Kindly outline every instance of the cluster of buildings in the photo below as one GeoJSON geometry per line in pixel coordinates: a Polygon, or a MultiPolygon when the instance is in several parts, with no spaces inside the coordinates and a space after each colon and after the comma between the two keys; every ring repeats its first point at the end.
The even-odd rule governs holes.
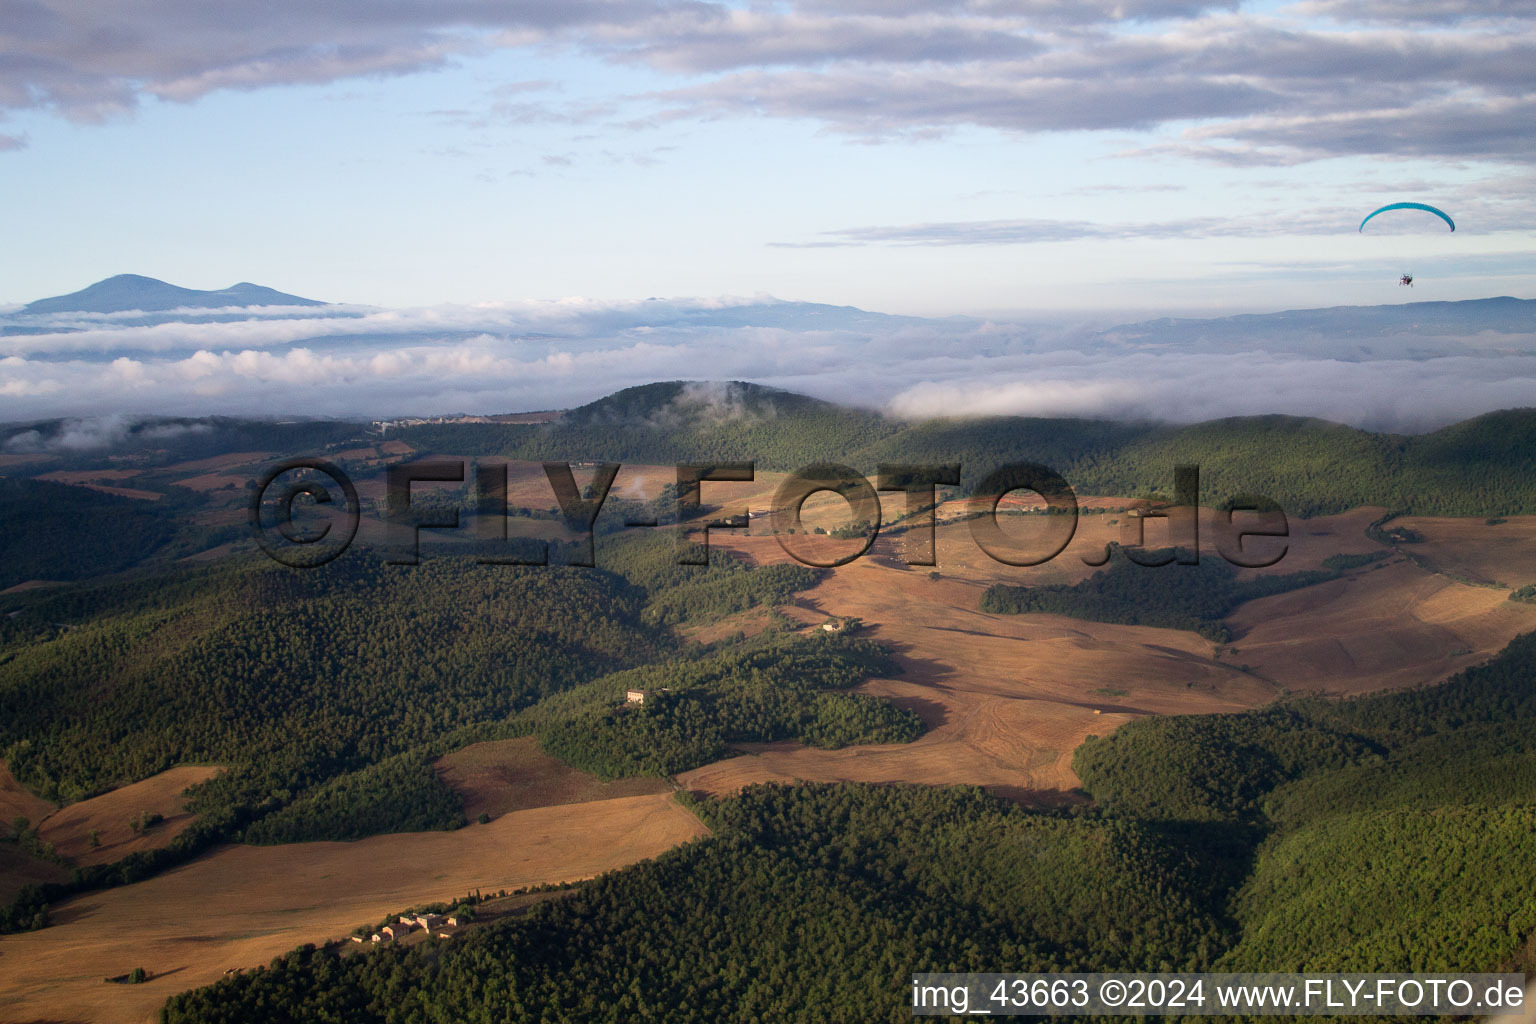
{"type": "Polygon", "coordinates": [[[400,916],[396,923],[384,926],[366,939],[359,935],[351,935],[351,941],[358,943],[364,942],[379,943],[398,940],[408,934],[419,929],[443,939],[451,938],[466,921],[455,915],[442,915],[430,913],[400,916]]]}

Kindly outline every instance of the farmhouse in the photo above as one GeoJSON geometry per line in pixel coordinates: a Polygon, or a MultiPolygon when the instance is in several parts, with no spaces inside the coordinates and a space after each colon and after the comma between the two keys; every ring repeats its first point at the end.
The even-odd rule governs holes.
{"type": "Polygon", "coordinates": [[[418,924],[424,929],[430,931],[439,927],[443,922],[443,916],[436,914],[427,913],[415,915],[414,923],[418,924]]]}
{"type": "Polygon", "coordinates": [[[643,704],[646,699],[646,692],[638,689],[630,689],[626,691],[626,702],[632,704],[643,704]]]}

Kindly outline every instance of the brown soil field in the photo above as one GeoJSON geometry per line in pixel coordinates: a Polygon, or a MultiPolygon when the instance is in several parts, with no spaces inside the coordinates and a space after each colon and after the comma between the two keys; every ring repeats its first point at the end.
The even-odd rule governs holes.
{"type": "MultiPolygon", "coordinates": [[[[816,628],[831,615],[863,618],[871,637],[893,648],[904,672],[897,677],[867,681],[860,690],[911,708],[929,727],[915,743],[820,750],[788,743],[753,746],[745,754],[680,775],[677,780],[687,788],[723,795],[751,782],[794,779],[978,784],[1007,796],[1055,799],[1079,783],[1070,767],[1072,751],[1086,735],[1104,733],[1140,715],[1232,711],[1260,705],[1274,698],[1277,688],[1214,659],[1214,646],[1193,634],[1164,629],[1079,622],[1055,616],[994,616],[977,611],[980,597],[996,568],[980,579],[955,578],[960,562],[944,558],[951,537],[940,539],[941,580],[929,579],[926,569],[895,567],[887,548],[835,570],[785,612],[816,628]],[[1125,691],[1114,696],[1094,691],[1125,691]]],[[[731,547],[764,562],[784,559],[771,537],[732,540],[731,547]]]]}
{"type": "Polygon", "coordinates": [[[159,492],[89,483],[80,485],[101,492],[131,499],[152,501],[160,499],[163,495],[159,492]]]}
{"type": "Polygon", "coordinates": [[[1438,681],[1460,669],[1487,659],[1520,633],[1536,629],[1536,607],[1508,601],[1506,591],[1462,584],[1429,572],[1399,557],[1328,583],[1250,602],[1227,620],[1235,637],[1227,659],[1242,664],[1290,689],[1338,694],[1353,694],[1438,681]]]}
{"type": "Polygon", "coordinates": [[[0,905],[10,903],[27,884],[66,881],[69,876],[69,870],[60,864],[32,857],[20,849],[17,845],[7,842],[0,842],[0,905]]]}
{"type": "Polygon", "coordinates": [[[212,562],[228,557],[240,550],[247,550],[254,545],[242,541],[236,541],[222,544],[178,559],[179,562],[187,563],[212,562]]]}
{"type": "MultiPolygon", "coordinates": [[[[748,748],[743,755],[678,776],[685,787],[721,794],[750,782],[777,779],[964,782],[1034,798],[1078,784],[1069,766],[1073,749],[1088,733],[1104,734],[1135,715],[1227,711],[1264,704],[1285,689],[1351,694],[1434,681],[1486,658],[1519,633],[1536,628],[1536,607],[1511,604],[1503,591],[1467,586],[1427,571],[1395,555],[1337,580],[1244,605],[1231,620],[1236,650],[1221,651],[1192,633],[1084,622],[1044,615],[990,616],[977,610],[982,591],[991,583],[1039,584],[1076,582],[1097,571],[1081,559],[1121,533],[1115,515],[1085,515],[1069,548],[1047,564],[1020,568],[997,563],[976,546],[968,522],[938,525],[936,580],[928,567],[906,566],[898,555],[903,538],[881,539],[867,555],[832,572],[787,612],[813,628],[832,616],[857,616],[870,626],[869,635],[895,649],[906,672],[895,678],[869,681],[861,689],[911,707],[930,727],[915,744],[825,751],[778,743],[748,748]]],[[[1316,570],[1331,555],[1382,551],[1363,531],[1382,511],[1364,507],[1339,515],[1291,522],[1286,554],[1271,568],[1242,571],[1246,575],[1316,570]]],[[[1461,536],[1498,535],[1480,520],[1415,521],[1428,540],[1412,547],[1440,553],[1465,549],[1461,536]]],[[[785,561],[776,538],[720,534],[714,539],[761,562],[785,561]]],[[[1202,510],[1202,557],[1214,558],[1214,512],[1202,510]]],[[[1168,524],[1154,519],[1146,524],[1147,543],[1165,542],[1168,524]]],[[[1019,517],[1006,530],[1040,529],[1041,518],[1019,517]]],[[[1104,508],[1124,499],[1103,498],[1104,508]]]]}
{"type": "Polygon", "coordinates": [[[68,581],[56,581],[35,579],[26,581],[0,591],[0,595],[26,592],[31,590],[57,586],[66,586],[68,581]]]}
{"type": "Polygon", "coordinates": [[[247,481],[254,478],[254,474],[247,476],[243,476],[219,473],[207,473],[174,481],[175,485],[202,492],[218,490],[232,485],[235,489],[243,489],[247,481]]]}
{"type": "Polygon", "coordinates": [[[41,838],[52,844],[59,853],[77,863],[87,865],[116,861],[131,853],[165,846],[194,820],[195,816],[184,810],[183,790],[216,775],[221,769],[215,766],[178,766],[146,779],[62,808],[42,820],[38,830],[41,838]],[[165,820],[141,834],[133,833],[130,822],[142,813],[160,813],[165,820]],[[94,849],[88,844],[91,830],[97,830],[100,845],[94,849]]]}
{"type": "Polygon", "coordinates": [[[372,447],[361,447],[336,452],[337,458],[352,460],[371,460],[379,457],[378,451],[372,447]]]}
{"type": "Polygon", "coordinates": [[[0,455],[0,469],[8,467],[26,465],[55,460],[57,456],[44,453],[7,453],[0,455]]]}
{"type": "MultiPolygon", "coordinates": [[[[200,509],[193,515],[193,521],[200,525],[216,526],[247,523],[248,513],[244,503],[242,491],[240,504],[228,504],[224,506],[200,509]]],[[[216,495],[212,504],[217,502],[216,495]]]]}
{"type": "Polygon", "coordinates": [[[275,453],[259,451],[232,453],[160,467],[156,472],[171,473],[190,473],[195,474],[225,469],[249,464],[272,458],[275,453]]]}
{"type": "Polygon", "coordinates": [[[1513,589],[1536,582],[1536,516],[1515,516],[1491,526],[1481,518],[1402,517],[1392,520],[1390,525],[1406,527],[1423,535],[1424,542],[1400,546],[1400,551],[1430,568],[1470,582],[1513,589]]]}
{"type": "Polygon", "coordinates": [[[587,878],[653,856],[707,832],[700,823],[666,793],[512,812],[485,826],[472,825],[458,831],[394,834],[348,843],[309,843],[270,847],[226,846],[186,865],[137,884],[80,895],[53,908],[55,924],[41,931],[0,937],[0,1022],[87,1021],[96,1024],[138,1024],[154,1020],[163,1001],[174,993],[218,981],[228,968],[259,966],[303,943],[343,939],[354,927],[416,903],[451,899],[475,889],[509,889],[587,878]],[[153,976],[147,983],[128,987],[103,981],[141,965],[153,976]]]}
{"type": "Polygon", "coordinates": [[[0,760],[0,904],[9,903],[26,884],[49,881],[61,881],[68,877],[68,870],[63,866],[29,856],[12,843],[2,841],[12,835],[12,822],[18,817],[24,817],[34,827],[56,809],[55,804],[35,795],[21,785],[10,772],[4,762],[0,760]]]}
{"type": "Polygon", "coordinates": [[[38,479],[70,484],[104,481],[120,481],[144,475],[143,470],[129,469],[94,469],[79,471],[55,471],[39,475],[38,479]]]}
{"type": "MultiPolygon", "coordinates": [[[[1115,513],[1131,500],[1121,498],[1089,497],[1078,499],[1084,508],[1105,508],[1107,512],[1081,514],[1068,547],[1052,560],[1036,566],[1011,566],[991,558],[974,541],[971,521],[949,521],[962,502],[950,502],[936,510],[936,569],[944,575],[991,583],[1029,584],[1074,583],[1098,571],[1083,558],[1101,559],[1106,543],[1135,543],[1133,519],[1115,513]]],[[[1241,571],[1242,576],[1321,569],[1323,560],[1337,554],[1359,554],[1383,549],[1364,534],[1367,526],[1382,515],[1382,509],[1362,508],[1338,515],[1306,520],[1290,519],[1288,538],[1251,538],[1244,541],[1244,553],[1273,556],[1285,551],[1272,567],[1241,571]]],[[[1042,517],[1001,515],[998,522],[1008,537],[1017,539],[1019,551],[1039,550],[1046,522],[1042,517]]],[[[1200,538],[1202,557],[1217,558],[1218,512],[1203,507],[1200,511],[1200,538]]],[[[1154,547],[1170,544],[1168,519],[1154,516],[1141,523],[1142,543],[1154,547]]],[[[878,557],[882,552],[898,561],[912,532],[881,534],[881,549],[870,553],[878,557]]],[[[846,503],[832,497],[838,508],[826,505],[828,526],[847,521],[846,503]]],[[[888,519],[901,512],[904,498],[884,494],[882,516],[888,519]]],[[[754,520],[750,534],[755,537],[771,535],[767,519],[754,520]]],[[[818,499],[811,499],[804,520],[809,526],[819,525],[809,510],[818,499]]],[[[844,552],[857,548],[857,542],[840,542],[844,552]]],[[[834,542],[819,538],[805,538],[831,547],[834,542]]],[[[931,567],[912,567],[926,572],[931,567]]]]}
{"type": "Polygon", "coordinates": [[[415,450],[408,443],[397,440],[381,442],[378,447],[381,452],[388,455],[406,455],[413,454],[415,450]]]}
{"type": "MultiPolygon", "coordinates": [[[[513,507],[539,509],[548,509],[556,506],[556,498],[541,463],[513,460],[508,462],[508,504],[513,507]]],[[[637,500],[649,500],[659,495],[665,485],[676,481],[676,467],[640,464],[623,464],[612,485],[609,495],[637,500]]],[[[594,476],[594,468],[572,465],[572,473],[578,487],[584,487],[594,476]]],[[[481,459],[480,464],[494,464],[495,460],[481,459]]]]}
{"type": "MultiPolygon", "coordinates": [[[[387,467],[380,463],[375,471],[352,477],[360,498],[382,500],[387,496],[387,467]]],[[[492,460],[477,460],[459,455],[434,453],[429,459],[461,462],[464,467],[465,483],[473,482],[474,468],[477,461],[488,462],[492,460]]],[[[412,493],[420,493],[432,489],[447,490],[456,489],[464,485],[459,482],[416,481],[411,484],[412,493]]],[[[555,502],[551,494],[546,502],[538,507],[552,506],[555,502]]],[[[517,474],[515,469],[511,475],[514,482],[508,486],[515,486],[517,474]]],[[[538,471],[538,463],[516,464],[527,465],[538,471]]],[[[541,480],[543,470],[539,470],[541,480]]]]}
{"type": "Polygon", "coordinates": [[[439,775],[462,799],[466,816],[473,822],[482,812],[496,819],[504,814],[526,809],[670,792],[673,787],[663,778],[636,778],[606,782],[571,767],[544,752],[535,736],[476,743],[438,759],[435,766],[439,775]]]}
{"type": "Polygon", "coordinates": [[[55,810],[57,805],[30,792],[13,776],[4,762],[0,760],[0,835],[11,835],[11,822],[18,816],[26,817],[34,827],[55,810]]]}
{"type": "Polygon", "coordinates": [[[38,478],[73,486],[79,486],[118,496],[141,500],[157,500],[162,497],[161,493],[142,489],[121,487],[95,482],[101,480],[117,480],[133,478],[143,475],[140,471],[128,470],[89,470],[85,471],[59,471],[43,475],[38,478]]]}

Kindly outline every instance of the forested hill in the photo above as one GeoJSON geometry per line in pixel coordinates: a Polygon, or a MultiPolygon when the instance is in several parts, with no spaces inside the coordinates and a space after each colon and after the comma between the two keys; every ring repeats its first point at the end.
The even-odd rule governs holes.
{"type": "Polygon", "coordinates": [[[1176,463],[1200,465],[1204,500],[1211,502],[1241,494],[1267,494],[1292,514],[1327,514],[1366,504],[1425,514],[1488,515],[1536,512],[1536,408],[1496,412],[1420,436],[1376,434],[1324,421],[1278,415],[1226,419],[1188,426],[1067,419],[999,417],[908,422],[753,384],[668,382],[627,389],[542,424],[431,424],[391,432],[419,449],[471,455],[497,455],[527,459],[600,459],[623,462],[754,461],[763,470],[790,471],[810,463],[833,461],[870,473],[880,463],[961,463],[968,487],[997,466],[1024,459],[1057,468],[1081,494],[1167,495],[1176,463]]]}
{"type": "Polygon", "coordinates": [[[1099,806],[1055,813],[1024,811],[965,788],[814,784],[750,788],[736,798],[695,804],[712,826],[712,837],[593,881],[572,896],[445,944],[375,949],[351,957],[308,946],[252,972],[171,999],[167,1024],[340,1019],[363,1022],[617,1022],[910,1021],[910,978],[917,971],[1145,971],[1473,972],[1536,969],[1536,908],[1528,882],[1536,873],[1536,697],[1536,636],[1526,636],[1492,662],[1436,687],[1340,702],[1316,700],[1241,714],[1144,719],[1081,748],[1075,764],[1099,806]]]}
{"type": "Polygon", "coordinates": [[[391,566],[356,550],[312,571],[297,572],[258,555],[228,557],[202,567],[179,564],[0,597],[0,758],[23,784],[48,799],[71,802],[147,777],[179,763],[218,764],[226,770],[192,791],[191,805],[201,819],[165,848],[77,871],[68,882],[29,887],[0,912],[0,932],[47,926],[47,904],[84,888],[135,881],[194,855],[215,841],[286,842],[462,826],[461,803],[431,769],[433,758],[481,738],[536,735],[555,756],[606,777],[679,772],[721,758],[732,743],[792,739],[823,747],[910,741],[922,730],[916,715],[849,689],[871,674],[896,671],[876,644],[848,635],[793,635],[773,625],[759,637],[731,636],[710,645],[680,645],[669,626],[710,622],[745,609],[776,607],[818,579],[813,569],[784,565],[750,568],[717,549],[710,566],[676,566],[666,537],[613,537],[602,568],[489,566],[463,555],[428,558],[418,566],[391,566]],[[634,685],[657,692],[643,707],[617,709],[634,685]]]}

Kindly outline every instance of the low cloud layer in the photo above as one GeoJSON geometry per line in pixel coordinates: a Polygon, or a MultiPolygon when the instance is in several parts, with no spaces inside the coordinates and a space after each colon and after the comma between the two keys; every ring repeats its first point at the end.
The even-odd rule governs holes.
{"type": "Polygon", "coordinates": [[[950,381],[924,381],[896,394],[888,405],[895,414],[915,418],[942,417],[961,407],[971,415],[1025,415],[1197,422],[1227,417],[1276,413],[1316,417],[1373,430],[1412,433],[1429,430],[1491,410],[1536,405],[1536,356],[1502,358],[1452,357],[1423,360],[1385,360],[1355,363],[1248,352],[1223,355],[1133,354],[1110,361],[1052,358],[988,360],[988,373],[950,381]]]}
{"type": "MultiPolygon", "coordinates": [[[[0,328],[26,318],[29,332],[0,338],[0,395],[9,421],[61,417],[162,415],[344,416],[361,418],[520,411],[574,406],[627,386],[665,379],[745,379],[910,417],[1011,414],[1195,421],[1224,416],[1278,413],[1314,416],[1374,429],[1420,431],[1499,408],[1536,405],[1536,334],[1524,303],[1461,304],[1431,323],[1418,314],[1372,327],[1357,320],[1330,325],[1331,309],[1301,323],[1296,317],[1154,323],[1133,329],[1106,331],[965,319],[929,320],[765,299],[607,303],[581,301],[436,307],[410,310],[346,309],[346,316],[258,317],[232,322],[140,324],[127,317],[58,315],[53,334],[39,318],[0,317],[0,328]]],[[[78,444],[96,444],[100,429],[80,433],[78,444]]]]}

